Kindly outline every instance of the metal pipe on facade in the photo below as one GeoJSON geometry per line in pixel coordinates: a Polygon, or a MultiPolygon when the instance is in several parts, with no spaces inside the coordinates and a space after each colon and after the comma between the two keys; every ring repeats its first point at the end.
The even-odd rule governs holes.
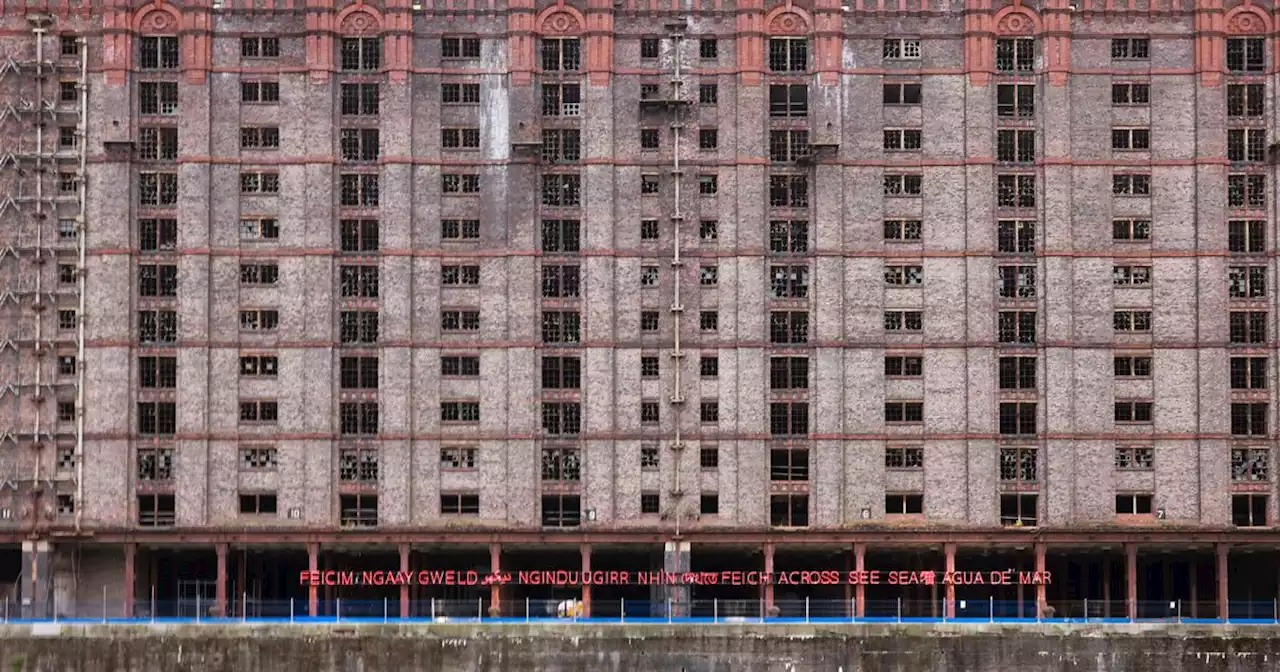
{"type": "Polygon", "coordinates": [[[75,528],[78,533],[81,529],[83,504],[84,424],[85,332],[86,288],[87,269],[86,265],[87,237],[85,223],[87,192],[87,125],[88,107],[87,62],[88,42],[84,37],[77,38],[80,55],[80,78],[77,84],[80,106],[80,113],[77,126],[79,161],[77,236],[77,271],[78,310],[77,317],[76,395],[76,441],[74,454],[76,474],[75,515],[75,528]]]}

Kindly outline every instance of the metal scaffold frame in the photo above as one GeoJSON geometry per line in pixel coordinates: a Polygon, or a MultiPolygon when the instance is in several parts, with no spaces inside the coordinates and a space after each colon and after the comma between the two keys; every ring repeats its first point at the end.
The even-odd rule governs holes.
{"type": "Polygon", "coordinates": [[[85,221],[87,126],[87,44],[79,37],[75,57],[64,56],[51,29],[55,20],[48,14],[28,14],[31,40],[0,58],[0,463],[11,465],[8,473],[0,473],[0,488],[13,492],[13,508],[0,503],[0,524],[11,519],[38,539],[60,513],[57,494],[72,494],[67,480],[75,487],[72,501],[77,529],[80,523],[83,473],[86,239],[85,221]],[[68,477],[56,454],[74,438],[74,474],[68,477]],[[58,403],[74,399],[74,423],[59,419],[58,403]],[[74,376],[61,369],[59,358],[75,349],[74,376]],[[74,330],[59,326],[60,311],[75,309],[74,330]],[[74,127],[74,145],[70,147],[61,129],[74,127]],[[74,86],[75,101],[63,99],[63,86],[74,86]],[[67,281],[63,265],[74,267],[74,283],[67,281]],[[74,222],[74,231],[65,231],[66,222],[74,222]]]}

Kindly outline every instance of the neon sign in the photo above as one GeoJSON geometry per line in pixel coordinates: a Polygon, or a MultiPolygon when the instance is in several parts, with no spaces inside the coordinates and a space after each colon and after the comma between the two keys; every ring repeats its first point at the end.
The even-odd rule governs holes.
{"type": "Polygon", "coordinates": [[[523,570],[512,572],[482,573],[475,570],[345,570],[301,571],[299,581],[303,586],[400,586],[404,585],[447,586],[540,585],[546,586],[623,585],[718,585],[743,586],[786,585],[1043,585],[1051,583],[1051,573],[1008,569],[1004,570],[940,572],[929,570],[864,570],[860,571],[806,570],[772,572],[737,570],[685,572],[605,570],[583,572],[571,570],[523,570]]]}

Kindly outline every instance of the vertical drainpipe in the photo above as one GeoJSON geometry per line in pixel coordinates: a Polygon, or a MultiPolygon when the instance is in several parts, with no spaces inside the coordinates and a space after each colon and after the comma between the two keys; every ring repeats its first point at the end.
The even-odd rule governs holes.
{"type": "Polygon", "coordinates": [[[673,248],[672,267],[674,271],[673,299],[671,307],[674,337],[671,355],[674,370],[672,390],[669,400],[673,411],[674,437],[671,447],[674,457],[672,495],[674,499],[675,534],[679,538],[680,532],[683,497],[681,486],[681,457],[683,453],[681,422],[684,399],[681,388],[681,371],[683,355],[681,348],[681,320],[683,309],[681,294],[681,279],[683,268],[681,257],[681,226],[683,218],[681,206],[681,187],[682,173],[680,164],[681,134],[680,104],[682,93],[681,68],[681,55],[683,34],[677,30],[672,33],[674,57],[674,68],[671,80],[672,90],[672,109],[675,115],[672,123],[673,137],[673,154],[674,200],[672,216],[673,248]]]}
{"type": "Polygon", "coordinates": [[[87,118],[88,112],[87,57],[88,43],[84,37],[78,38],[80,58],[80,76],[77,85],[80,103],[80,112],[77,128],[79,148],[78,216],[76,220],[78,264],[77,283],[78,301],[76,375],[76,442],[74,455],[76,472],[75,528],[78,533],[81,528],[83,505],[84,422],[85,336],[86,283],[87,270],[86,263],[87,234],[85,224],[87,189],[87,118]]]}
{"type": "MultiPolygon", "coordinates": [[[[37,271],[35,275],[35,299],[37,303],[43,302],[41,265],[43,238],[43,164],[44,143],[43,138],[43,78],[44,74],[43,55],[43,41],[46,31],[42,24],[37,24],[33,28],[36,44],[35,72],[36,84],[35,111],[36,115],[35,176],[35,216],[37,236],[35,253],[37,261],[37,271]]],[[[36,450],[33,470],[32,523],[33,528],[37,525],[39,512],[35,510],[38,497],[34,494],[39,486],[41,470],[41,451],[36,450]]],[[[35,407],[34,430],[34,439],[38,444],[42,426],[42,404],[38,402],[35,407]]],[[[35,372],[36,397],[41,395],[43,361],[38,357],[35,372]]],[[[38,317],[35,321],[35,347],[40,349],[42,336],[42,320],[38,317]]]]}

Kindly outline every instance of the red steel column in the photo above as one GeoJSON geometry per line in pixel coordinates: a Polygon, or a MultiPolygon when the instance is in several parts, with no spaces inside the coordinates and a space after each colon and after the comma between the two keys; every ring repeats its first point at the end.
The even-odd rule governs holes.
{"type": "Polygon", "coordinates": [[[1217,596],[1218,618],[1224,620],[1229,617],[1228,604],[1228,562],[1229,546],[1223,542],[1215,545],[1216,556],[1217,586],[1217,596]]]}
{"type": "Polygon", "coordinates": [[[774,562],[774,545],[770,542],[766,542],[763,547],[764,555],[764,572],[766,577],[764,588],[764,605],[765,611],[764,615],[770,615],[774,604],[774,588],[773,584],[774,562]]]}
{"type": "MultiPolygon", "coordinates": [[[[954,581],[948,581],[945,586],[946,590],[945,595],[945,613],[947,618],[954,619],[956,614],[955,585],[954,581]]],[[[948,576],[954,576],[955,566],[956,544],[952,543],[944,544],[945,564],[945,571],[948,576]]]]}
{"type": "MultiPolygon", "coordinates": [[[[490,574],[497,574],[500,570],[500,565],[501,545],[498,543],[491,543],[490,548],[491,563],[490,574]]],[[[500,603],[501,597],[500,584],[496,582],[491,585],[490,606],[490,612],[495,614],[500,613],[500,603]]]]}
{"type": "MultiPolygon", "coordinates": [[[[410,616],[410,608],[409,583],[403,583],[400,587],[399,595],[400,609],[400,618],[405,619],[410,616]]],[[[405,573],[410,571],[409,563],[410,545],[406,543],[400,543],[398,548],[400,559],[400,572],[405,573]]]]}
{"type": "Polygon", "coordinates": [[[1137,618],[1137,544],[1125,544],[1126,558],[1126,594],[1127,614],[1128,618],[1132,620],[1137,618]]]}
{"type": "Polygon", "coordinates": [[[219,617],[226,617],[228,579],[227,574],[227,566],[228,544],[218,542],[215,546],[216,558],[216,592],[215,615],[219,617]]]}
{"type": "Polygon", "coordinates": [[[1035,575],[1040,578],[1036,586],[1037,614],[1042,615],[1046,612],[1047,592],[1047,586],[1044,579],[1046,568],[1046,545],[1043,543],[1036,543],[1034,547],[1035,551],[1035,575]]]}
{"type": "Polygon", "coordinates": [[[865,617],[865,584],[862,580],[862,574],[865,570],[865,561],[866,543],[854,543],[855,565],[855,571],[858,572],[859,582],[855,588],[855,612],[857,617],[865,617]]]}
{"type": "Polygon", "coordinates": [[[129,542],[124,548],[125,555],[124,562],[124,617],[133,619],[135,610],[136,578],[135,560],[137,545],[129,542]]]}
{"type": "MultiPolygon", "coordinates": [[[[308,612],[311,617],[318,616],[319,587],[317,582],[313,581],[309,587],[308,612]]],[[[319,544],[310,542],[307,546],[309,558],[309,569],[313,574],[319,570],[319,544]]]]}
{"type": "Polygon", "coordinates": [[[583,617],[590,617],[591,613],[591,586],[587,578],[590,574],[591,570],[591,559],[592,549],[590,544],[585,543],[580,546],[582,569],[582,593],[581,597],[583,617]]]}

